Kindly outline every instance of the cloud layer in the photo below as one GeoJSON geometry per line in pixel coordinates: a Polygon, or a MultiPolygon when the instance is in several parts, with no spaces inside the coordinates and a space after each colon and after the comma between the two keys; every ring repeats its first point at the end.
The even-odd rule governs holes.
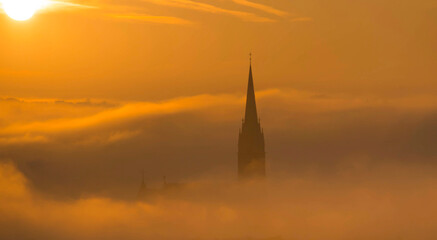
{"type": "Polygon", "coordinates": [[[167,24],[184,25],[189,23],[193,23],[189,16],[172,16],[151,14],[148,10],[147,4],[157,5],[162,7],[179,8],[208,13],[213,14],[219,14],[232,16],[244,21],[253,22],[276,22],[277,20],[268,16],[263,16],[257,13],[250,12],[254,9],[266,14],[281,18],[285,18],[289,14],[285,11],[263,4],[246,0],[231,0],[235,4],[230,7],[222,7],[223,3],[218,2],[214,4],[208,2],[187,0],[153,0],[131,1],[113,1],[109,2],[101,1],[54,1],[48,1],[46,11],[53,11],[72,10],[81,11],[92,10],[95,16],[101,15],[112,18],[116,20],[126,20],[144,22],[167,24]],[[237,10],[239,5],[247,8],[244,10],[237,10]]]}
{"type": "Polygon", "coordinates": [[[96,196],[70,200],[57,200],[40,194],[31,189],[27,180],[11,163],[0,163],[0,212],[2,216],[0,227],[0,237],[7,239],[128,239],[279,239],[377,239],[433,239],[436,233],[437,208],[434,203],[437,199],[435,171],[409,167],[387,165],[372,169],[349,168],[338,175],[322,179],[309,175],[302,178],[290,178],[260,183],[256,182],[240,184],[227,180],[210,180],[206,179],[188,182],[181,188],[165,195],[151,197],[148,202],[122,201],[96,196]]]}
{"type": "MultiPolygon", "coordinates": [[[[225,111],[238,115],[237,109],[243,107],[244,97],[235,95],[197,95],[197,96],[177,98],[158,102],[127,102],[111,103],[107,101],[87,100],[28,99],[2,98],[0,102],[4,107],[0,113],[5,119],[0,129],[0,136],[3,142],[17,143],[20,138],[25,142],[30,142],[39,140],[46,141],[52,137],[103,129],[117,128],[129,125],[136,121],[149,118],[157,118],[168,115],[175,115],[183,113],[199,113],[206,116],[216,111],[219,115],[217,121],[230,121],[237,117],[231,118],[225,111]],[[27,110],[17,114],[17,108],[27,110]]],[[[355,98],[336,96],[331,96],[308,92],[292,90],[282,91],[275,89],[258,92],[258,96],[264,106],[268,106],[267,113],[260,112],[268,117],[282,115],[275,121],[281,121],[280,125],[275,127],[282,128],[293,114],[296,121],[300,117],[310,118],[306,124],[321,124],[319,117],[329,114],[339,114],[354,111],[366,111],[371,108],[377,111],[387,109],[393,113],[390,118],[400,114],[414,114],[418,116],[429,114],[437,108],[437,99],[432,96],[417,96],[398,98],[384,98],[366,97],[355,98]]],[[[375,121],[383,120],[376,117],[375,121]]]]}
{"type": "MultiPolygon", "coordinates": [[[[40,192],[62,198],[69,197],[77,198],[83,194],[99,194],[120,199],[131,199],[139,180],[139,169],[145,169],[147,181],[157,183],[165,175],[176,181],[198,177],[224,174],[232,178],[235,174],[237,138],[244,106],[244,96],[227,94],[229,95],[199,95],[152,102],[131,101],[39,99],[4,98],[0,101],[2,121],[0,125],[0,158],[11,159],[40,192]]],[[[436,120],[437,99],[433,96],[422,95],[396,98],[360,97],[343,96],[293,90],[276,90],[257,91],[259,113],[266,137],[267,159],[269,175],[275,178],[285,175],[298,175],[313,171],[321,176],[336,173],[346,167],[355,165],[358,159],[370,167],[381,163],[413,164],[434,166],[437,152],[433,146],[437,129],[436,120]]]]}

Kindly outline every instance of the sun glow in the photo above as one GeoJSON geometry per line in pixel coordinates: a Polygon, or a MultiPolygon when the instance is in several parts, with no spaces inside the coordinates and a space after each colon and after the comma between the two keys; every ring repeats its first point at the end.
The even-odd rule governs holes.
{"type": "Polygon", "coordinates": [[[6,14],[11,18],[18,21],[24,21],[29,19],[39,10],[43,8],[48,4],[48,0],[0,0],[3,9],[6,14]]]}

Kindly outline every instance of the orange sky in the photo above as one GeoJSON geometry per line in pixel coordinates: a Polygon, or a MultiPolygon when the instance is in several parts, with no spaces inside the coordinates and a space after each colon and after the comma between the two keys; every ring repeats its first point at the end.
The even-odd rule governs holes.
{"type": "MultiPolygon", "coordinates": [[[[437,39],[436,2],[431,0],[413,1],[329,1],[313,0],[281,1],[218,0],[202,1],[182,0],[96,1],[56,1],[38,12],[30,20],[22,22],[14,21],[2,12],[0,16],[0,93],[1,101],[0,144],[47,143],[47,148],[58,151],[60,147],[53,147],[51,143],[105,142],[109,139],[134,139],[148,136],[149,130],[143,129],[141,122],[153,115],[154,119],[170,118],[154,129],[156,133],[175,124],[176,119],[187,121],[187,130],[199,131],[190,119],[196,119],[206,126],[225,128],[220,133],[214,128],[208,136],[192,134],[192,147],[203,141],[201,137],[223,136],[217,142],[234,139],[240,123],[248,71],[248,52],[253,51],[253,69],[260,113],[266,131],[273,131],[265,136],[282,144],[271,144],[271,156],[283,158],[289,154],[286,148],[274,149],[292,143],[322,144],[320,139],[340,138],[335,141],[339,148],[350,140],[341,125],[345,124],[359,135],[363,133],[363,124],[373,131],[367,138],[390,139],[400,134],[398,129],[379,137],[378,129],[398,121],[400,130],[405,122],[415,127],[414,123],[431,121],[436,104],[437,54],[435,43],[437,39]],[[361,111],[359,118],[353,115],[353,111],[361,111]],[[285,131],[285,136],[274,136],[285,131]]],[[[123,151],[129,151],[139,160],[143,153],[136,153],[129,147],[122,147],[123,151]]],[[[234,143],[227,141],[228,152],[221,157],[232,154],[234,143]]],[[[186,138],[186,130],[178,129],[180,138],[186,138]]],[[[218,143],[211,142],[208,154],[217,150],[212,147],[218,143]]],[[[7,158],[15,155],[8,151],[0,156],[7,158]]],[[[173,139],[175,145],[180,140],[173,139]]]]}
{"type": "MultiPolygon", "coordinates": [[[[63,147],[104,143],[149,141],[157,156],[162,149],[153,145],[165,141],[176,148],[192,148],[182,155],[166,156],[169,163],[193,155],[199,142],[209,143],[203,154],[209,155],[217,152],[216,145],[226,148],[216,159],[227,158],[233,154],[236,136],[241,118],[248,71],[248,52],[253,51],[253,69],[260,113],[272,158],[287,159],[291,144],[303,159],[319,159],[310,153],[311,145],[326,150],[333,159],[342,159],[352,154],[382,154],[379,142],[394,142],[395,149],[408,143],[398,136],[415,136],[413,152],[430,152],[418,146],[430,140],[425,129],[433,129],[432,120],[436,105],[437,53],[435,43],[437,39],[436,2],[431,0],[413,1],[342,1],[301,0],[293,1],[212,0],[208,1],[181,0],[95,1],[54,1],[28,21],[21,22],[13,20],[4,14],[0,14],[0,146],[19,146],[0,150],[2,158],[65,158],[51,152],[62,152],[63,147]],[[32,149],[50,149],[45,152],[23,156],[17,154],[22,147],[26,153],[32,149]],[[352,143],[356,149],[347,154],[339,150],[352,143]],[[334,139],[335,146],[325,147],[323,139],[334,139]],[[179,144],[188,137],[192,143],[185,146],[179,144]],[[367,140],[347,135],[351,131],[367,140]],[[421,134],[415,134],[413,129],[421,129],[421,134]],[[208,128],[209,135],[202,134],[208,128]]],[[[138,164],[148,151],[139,145],[120,146],[118,154],[129,152],[138,164]]],[[[78,146],[68,158],[82,157],[100,159],[105,151],[89,147],[93,154],[80,153],[78,146]]],[[[202,167],[190,169],[200,174],[209,165],[193,161],[202,167]]],[[[182,177],[187,173],[175,169],[169,171],[182,177]]],[[[391,158],[400,154],[396,150],[388,150],[391,158]]]]}
{"type": "Polygon", "coordinates": [[[209,232],[217,233],[213,239],[247,239],[247,230],[265,224],[265,214],[269,215],[267,227],[256,228],[262,236],[271,237],[276,234],[293,239],[361,239],[432,239],[435,235],[436,209],[425,207],[435,202],[437,121],[437,2],[433,0],[273,0],[108,0],[72,1],[60,0],[39,11],[29,20],[21,22],[13,20],[0,10],[0,217],[0,238],[10,239],[18,231],[24,239],[33,230],[42,234],[40,239],[99,239],[118,239],[157,238],[170,222],[175,230],[162,238],[174,239],[175,235],[193,239],[210,237],[209,232]],[[270,192],[259,202],[251,203],[246,200],[263,189],[249,188],[244,191],[227,185],[236,178],[237,139],[243,113],[251,50],[258,111],[266,140],[266,158],[270,192]],[[168,181],[183,182],[194,187],[181,199],[159,201],[151,205],[132,202],[140,185],[141,168],[149,186],[160,186],[162,177],[167,176],[168,181]],[[216,199],[210,189],[215,187],[230,198],[216,199]],[[119,219],[140,222],[130,230],[119,219]],[[59,221],[68,226],[52,231],[59,221]],[[299,194],[284,194],[282,189],[291,189],[299,194]],[[255,210],[260,206],[266,209],[261,215],[255,210]],[[157,230],[143,233],[144,226],[157,230]],[[381,229],[381,219],[390,223],[381,229]],[[185,216],[190,214],[194,216],[184,223],[185,216]],[[300,229],[290,232],[290,224],[300,229]],[[48,213],[47,221],[39,221],[48,213]],[[231,226],[245,226],[234,230],[231,226]],[[109,228],[115,232],[101,232],[109,228]]]}
{"type": "Polygon", "coordinates": [[[348,1],[336,0],[327,2],[317,0],[277,1],[215,0],[206,1],[172,0],[114,1],[71,1],[77,5],[55,4],[39,12],[30,21],[18,22],[0,14],[1,53],[0,64],[0,94],[6,96],[68,98],[114,98],[128,100],[151,100],[207,93],[244,93],[249,51],[253,52],[257,89],[288,88],[327,93],[379,95],[422,94],[433,94],[437,75],[435,68],[436,60],[435,41],[437,37],[435,1],[348,1]]]}

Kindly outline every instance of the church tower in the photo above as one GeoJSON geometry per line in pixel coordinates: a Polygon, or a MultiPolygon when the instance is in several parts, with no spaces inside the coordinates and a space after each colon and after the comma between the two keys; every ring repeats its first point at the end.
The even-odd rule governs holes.
{"type": "Polygon", "coordinates": [[[142,176],[142,181],[139,192],[138,192],[137,196],[137,200],[144,200],[147,194],[147,188],[145,182],[144,175],[144,171],[143,169],[142,176]]]}
{"type": "Polygon", "coordinates": [[[239,133],[238,150],[238,173],[239,179],[258,178],[262,178],[266,176],[265,163],[265,153],[264,134],[260,125],[260,121],[257,114],[255,95],[251,64],[251,58],[250,60],[249,77],[248,82],[246,103],[245,116],[242,122],[242,126],[239,133]]]}

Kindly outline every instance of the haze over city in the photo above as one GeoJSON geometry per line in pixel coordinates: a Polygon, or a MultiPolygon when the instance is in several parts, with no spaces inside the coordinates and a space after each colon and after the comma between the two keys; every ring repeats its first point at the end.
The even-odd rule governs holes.
{"type": "Polygon", "coordinates": [[[324,239],[435,239],[437,235],[437,174],[437,69],[437,2],[429,0],[411,1],[275,0],[118,0],[102,1],[0,0],[0,239],[253,239],[324,239]]]}

